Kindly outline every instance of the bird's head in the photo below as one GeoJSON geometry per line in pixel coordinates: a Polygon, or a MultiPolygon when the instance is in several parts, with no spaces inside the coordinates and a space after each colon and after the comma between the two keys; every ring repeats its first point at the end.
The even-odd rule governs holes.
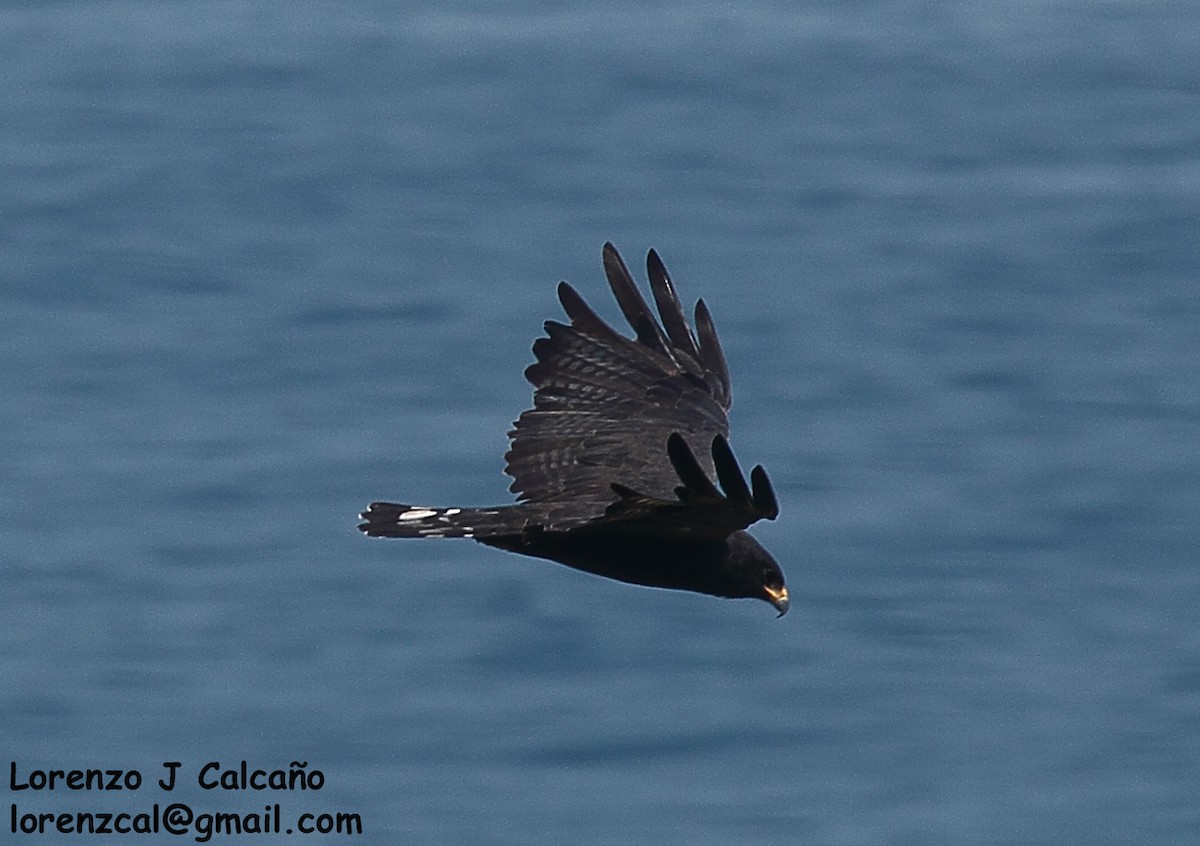
{"type": "Polygon", "coordinates": [[[730,535],[727,542],[728,551],[724,567],[727,577],[737,584],[737,596],[762,599],[773,605],[781,617],[788,612],[789,600],[783,572],[772,556],[754,538],[744,531],[737,531],[730,535]]]}

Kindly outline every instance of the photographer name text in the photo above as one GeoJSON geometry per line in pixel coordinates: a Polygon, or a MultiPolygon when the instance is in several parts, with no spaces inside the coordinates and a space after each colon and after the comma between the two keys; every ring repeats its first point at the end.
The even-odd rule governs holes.
{"type": "MultiPolygon", "coordinates": [[[[325,775],[318,769],[307,770],[308,763],[292,761],[286,769],[267,770],[252,767],[243,759],[235,766],[225,767],[218,761],[211,761],[200,767],[195,777],[197,785],[203,790],[319,790],[325,785],[325,775]]],[[[33,769],[26,771],[19,769],[17,762],[10,762],[9,789],[15,790],[136,791],[142,787],[144,778],[138,769],[33,769]]],[[[175,761],[162,762],[164,773],[157,781],[157,786],[164,791],[174,790],[182,763],[175,761]]]]}

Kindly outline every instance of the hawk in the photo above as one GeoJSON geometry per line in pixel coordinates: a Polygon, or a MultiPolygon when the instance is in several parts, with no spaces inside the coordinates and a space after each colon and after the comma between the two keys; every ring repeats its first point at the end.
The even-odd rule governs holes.
{"type": "Polygon", "coordinates": [[[548,321],[532,348],[536,360],[524,373],[534,387],[533,407],[523,412],[509,433],[512,445],[505,457],[517,503],[487,508],[437,507],[373,501],[361,515],[360,530],[370,537],[469,538],[489,546],[558,562],[576,569],[633,584],[733,598],[759,598],[772,604],[782,616],[790,607],[783,574],[773,557],[744,530],[759,519],[776,519],[779,506],[765,470],[757,465],[746,480],[728,444],[731,395],[728,367],[709,312],[702,299],[695,306],[693,333],[663,262],[653,249],[647,256],[648,277],[660,319],[656,320],[615,247],[604,244],[603,265],[614,296],[635,337],[629,339],[606,324],[568,283],[560,282],[557,292],[570,324],[548,321]]]}

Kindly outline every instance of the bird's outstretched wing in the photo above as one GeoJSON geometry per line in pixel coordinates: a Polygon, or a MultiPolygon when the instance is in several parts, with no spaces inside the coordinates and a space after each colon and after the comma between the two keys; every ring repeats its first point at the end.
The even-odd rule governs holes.
{"type": "MultiPolygon", "coordinates": [[[[706,494],[684,495],[682,490],[703,490],[698,479],[683,479],[676,456],[681,455],[678,445],[668,454],[668,441],[678,437],[700,477],[715,494],[710,478],[715,469],[728,497],[719,499],[727,504],[740,498],[740,489],[731,492],[720,461],[711,462],[706,449],[697,460],[685,444],[708,445],[719,437],[725,451],[731,395],[727,365],[709,313],[702,300],[696,304],[694,334],[663,264],[653,250],[647,260],[649,279],[662,324],[656,320],[615,248],[608,242],[602,251],[605,271],[618,304],[636,334],[632,339],[622,336],[600,319],[568,283],[559,283],[558,296],[571,323],[546,322],[547,337],[537,340],[533,348],[537,361],[525,371],[535,390],[533,407],[521,414],[512,431],[506,471],[514,479],[511,488],[522,502],[555,504],[554,511],[571,522],[563,507],[581,518],[600,517],[632,519],[634,507],[664,515],[663,506],[690,507],[694,522],[699,507],[715,505],[706,494]]],[[[726,515],[721,524],[739,523],[727,532],[751,523],[726,515]]]]}
{"type": "Polygon", "coordinates": [[[715,485],[683,437],[676,433],[669,437],[667,447],[669,459],[680,483],[675,488],[676,497],[670,500],[652,497],[617,483],[610,486],[619,499],[608,506],[604,516],[586,525],[600,530],[642,533],[649,532],[659,535],[720,539],[761,519],[775,519],[779,512],[776,495],[762,466],[754,466],[748,484],[725,438],[721,434],[713,437],[711,454],[720,488],[715,485]]]}

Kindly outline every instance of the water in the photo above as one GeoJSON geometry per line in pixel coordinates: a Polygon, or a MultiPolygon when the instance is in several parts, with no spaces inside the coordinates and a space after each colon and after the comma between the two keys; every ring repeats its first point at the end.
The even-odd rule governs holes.
{"type": "Polygon", "coordinates": [[[10,791],[4,804],[36,811],[132,810],[183,800],[201,811],[358,812],[365,843],[575,843],[1056,844],[1193,843],[1200,834],[1200,584],[1199,240],[1200,13],[1187,3],[872,3],[454,5],[74,2],[8,5],[0,14],[4,179],[0,181],[0,568],[1,761],[27,769],[137,767],[147,782],[138,792],[10,791]],[[713,309],[734,372],[734,442],[743,461],[769,467],[785,512],[756,532],[789,573],[794,610],[779,622],[765,605],[641,590],[464,543],[371,543],[354,531],[355,512],[372,497],[466,505],[506,501],[504,431],[529,400],[521,373],[542,320],[559,316],[552,285],[567,277],[609,318],[598,248],[609,238],[636,268],[646,247],[659,248],[685,298],[703,295],[713,309]],[[206,761],[273,768],[304,760],[327,776],[319,792],[203,791],[193,779],[206,761]],[[171,795],[153,785],[163,760],[182,761],[187,782],[171,795]]]}

